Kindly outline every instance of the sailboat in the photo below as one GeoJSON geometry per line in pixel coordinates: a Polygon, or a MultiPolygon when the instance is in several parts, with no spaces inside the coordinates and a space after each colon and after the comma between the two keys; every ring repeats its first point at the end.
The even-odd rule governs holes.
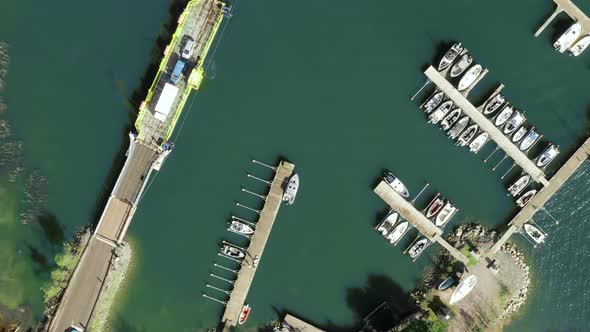
{"type": "Polygon", "coordinates": [[[566,50],[571,47],[573,43],[577,40],[581,32],[582,27],[580,23],[576,22],[565,31],[558,39],[553,46],[558,52],[562,53],[566,50]]]}
{"type": "Polygon", "coordinates": [[[451,305],[461,300],[465,297],[472,291],[475,286],[477,282],[477,277],[474,275],[470,275],[463,280],[459,284],[451,296],[449,303],[451,305]]]}
{"type": "Polygon", "coordinates": [[[298,174],[294,174],[289,180],[282,199],[287,205],[292,205],[294,202],[298,191],[299,183],[299,178],[298,174]]]}
{"type": "Polygon", "coordinates": [[[466,71],[466,72],[459,82],[458,85],[458,89],[459,91],[463,91],[465,90],[472,85],[482,72],[482,66],[478,64],[476,64],[466,71]]]}
{"type": "Polygon", "coordinates": [[[438,71],[441,71],[447,68],[458,56],[463,50],[463,48],[460,43],[455,43],[446,53],[441,60],[438,67],[438,71]]]}
{"type": "Polygon", "coordinates": [[[460,59],[452,68],[450,74],[451,77],[456,77],[460,75],[472,64],[473,60],[473,59],[470,55],[466,53],[460,59]]]}
{"type": "Polygon", "coordinates": [[[517,180],[517,181],[508,188],[509,194],[513,196],[514,197],[518,195],[529,183],[531,179],[530,175],[526,174],[522,176],[517,180]]]}

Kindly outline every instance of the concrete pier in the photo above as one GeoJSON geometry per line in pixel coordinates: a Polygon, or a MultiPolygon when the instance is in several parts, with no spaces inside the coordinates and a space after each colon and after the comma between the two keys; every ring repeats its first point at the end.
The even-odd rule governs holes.
{"type": "Polygon", "coordinates": [[[581,24],[582,27],[580,37],[590,33],[590,20],[572,1],[568,0],[552,0],[556,4],[556,8],[553,13],[535,33],[534,36],[538,37],[544,30],[555,18],[559,13],[564,12],[572,19],[577,22],[581,24]]]}
{"type": "Polygon", "coordinates": [[[324,332],[324,331],[306,322],[291,315],[287,314],[283,320],[282,325],[280,332],[324,332]]]}
{"type": "Polygon", "coordinates": [[[231,326],[236,326],[242,308],[245,302],[256,271],[271,231],[281,203],[286,182],[293,173],[294,165],[283,160],[278,167],[270,189],[256,226],[255,232],[252,237],[240,270],[236,279],[224,312],[222,319],[226,331],[231,326]]]}

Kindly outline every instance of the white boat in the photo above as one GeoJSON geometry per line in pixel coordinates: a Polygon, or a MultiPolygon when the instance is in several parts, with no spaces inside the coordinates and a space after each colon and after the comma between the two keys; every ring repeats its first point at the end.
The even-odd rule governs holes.
{"type": "Polygon", "coordinates": [[[387,237],[386,239],[392,244],[396,244],[401,238],[408,228],[409,227],[409,223],[408,221],[404,221],[397,225],[393,230],[387,237]]]}
{"type": "Polygon", "coordinates": [[[408,251],[409,256],[413,259],[415,259],[424,251],[427,246],[429,242],[427,238],[423,238],[414,243],[414,244],[408,251]]]}
{"type": "Polygon", "coordinates": [[[452,294],[449,303],[451,305],[461,300],[465,297],[472,291],[475,286],[477,282],[477,278],[475,275],[471,275],[462,280],[452,294]]]}
{"type": "Polygon", "coordinates": [[[439,105],[445,95],[442,91],[440,92],[436,92],[436,90],[424,105],[424,111],[427,114],[431,112],[439,105]]]}
{"type": "Polygon", "coordinates": [[[581,28],[582,28],[581,24],[576,22],[565,31],[558,39],[553,46],[558,52],[562,53],[566,50],[571,47],[573,43],[577,40],[581,32],[581,28]]]}
{"type": "Polygon", "coordinates": [[[409,193],[407,189],[403,183],[390,172],[386,170],[384,177],[383,176],[384,181],[390,185],[397,193],[404,197],[409,197],[409,193]]]}
{"type": "Polygon", "coordinates": [[[536,165],[539,167],[544,167],[548,165],[559,153],[559,149],[556,145],[550,144],[537,158],[536,165]]]}
{"type": "Polygon", "coordinates": [[[519,143],[519,148],[521,151],[525,151],[532,147],[536,142],[540,139],[541,135],[534,131],[534,127],[529,130],[529,131],[523,140],[519,143]]]}
{"type": "Polygon", "coordinates": [[[527,234],[538,244],[540,244],[544,242],[546,236],[536,227],[531,224],[526,224],[524,225],[524,229],[527,234]]]}
{"type": "Polygon", "coordinates": [[[436,215],[435,224],[436,226],[441,227],[445,225],[457,211],[457,208],[447,201],[447,202],[437,216],[436,215]]]}
{"type": "Polygon", "coordinates": [[[477,133],[479,128],[477,124],[473,124],[464,131],[459,137],[456,144],[457,145],[462,147],[468,144],[474,137],[477,133]]]}
{"type": "Polygon", "coordinates": [[[429,205],[426,214],[426,218],[431,218],[438,214],[440,212],[444,205],[444,199],[441,198],[437,196],[429,205]]]}
{"type": "Polygon", "coordinates": [[[251,311],[251,307],[247,304],[243,306],[238,319],[238,323],[241,325],[245,323],[247,320],[251,311]]]}
{"type": "Polygon", "coordinates": [[[432,123],[435,124],[442,120],[447,114],[450,110],[453,105],[453,102],[449,100],[443,103],[433,112],[429,115],[429,119],[428,123],[432,123]]]}
{"type": "Polygon", "coordinates": [[[512,142],[514,143],[518,143],[525,135],[529,130],[526,127],[522,126],[515,132],[511,138],[512,142]]]}
{"type": "Polygon", "coordinates": [[[237,259],[241,259],[245,257],[245,255],[244,251],[238,248],[231,245],[225,244],[224,244],[222,248],[222,254],[231,258],[237,259]]]}
{"type": "Polygon", "coordinates": [[[232,220],[228,228],[228,230],[229,230],[236,233],[246,235],[250,235],[254,233],[254,229],[250,226],[246,224],[239,221],[233,220],[232,220]]]}
{"type": "Polygon", "coordinates": [[[520,207],[524,207],[534,196],[537,192],[537,190],[533,189],[531,190],[530,190],[521,195],[520,197],[516,202],[516,204],[520,207]]]}
{"type": "Polygon", "coordinates": [[[486,116],[493,113],[500,108],[500,106],[505,102],[505,98],[502,94],[498,94],[492,98],[486,105],[483,112],[486,116]]]}
{"type": "Polygon", "coordinates": [[[576,42],[569,50],[570,55],[577,56],[583,52],[588,46],[590,43],[590,35],[586,35],[576,42]]]}
{"type": "Polygon", "coordinates": [[[285,189],[282,200],[288,205],[292,205],[294,203],[297,193],[299,185],[299,178],[298,174],[294,174],[289,180],[285,189]]]}
{"type": "Polygon", "coordinates": [[[506,105],[502,110],[496,117],[494,121],[494,124],[498,127],[500,127],[510,118],[514,111],[512,107],[513,106],[506,105]]]}
{"type": "Polygon", "coordinates": [[[462,118],[449,130],[448,135],[451,139],[455,139],[467,126],[469,122],[469,116],[465,116],[462,118]]]}
{"type": "Polygon", "coordinates": [[[531,178],[530,175],[526,174],[526,175],[521,176],[517,181],[508,188],[509,194],[515,197],[529,184],[531,178]]]}
{"type": "Polygon", "coordinates": [[[459,60],[452,68],[450,72],[450,76],[452,77],[456,77],[460,75],[472,64],[473,60],[473,59],[470,55],[466,53],[459,60]]]}
{"type": "Polygon", "coordinates": [[[504,127],[503,131],[505,135],[509,135],[513,132],[519,127],[526,121],[526,117],[519,111],[515,111],[508,121],[506,123],[504,127]]]}
{"type": "Polygon", "coordinates": [[[469,144],[469,148],[471,152],[478,153],[481,148],[487,143],[489,136],[490,135],[486,132],[482,132],[469,144]]]}
{"type": "Polygon", "coordinates": [[[455,43],[446,53],[444,56],[441,60],[438,67],[438,71],[441,71],[447,68],[458,56],[463,50],[463,48],[460,43],[455,43]]]}
{"type": "Polygon", "coordinates": [[[458,108],[452,111],[445,116],[441,122],[441,128],[446,131],[447,130],[458,120],[462,112],[462,110],[458,108]]]}
{"type": "Polygon", "coordinates": [[[374,228],[384,236],[391,230],[396,223],[399,217],[398,213],[394,211],[390,211],[386,217],[374,228]]]}
{"type": "Polygon", "coordinates": [[[476,64],[467,70],[463,77],[461,79],[458,84],[458,89],[459,91],[463,91],[472,85],[482,72],[482,66],[478,64],[476,64]]]}

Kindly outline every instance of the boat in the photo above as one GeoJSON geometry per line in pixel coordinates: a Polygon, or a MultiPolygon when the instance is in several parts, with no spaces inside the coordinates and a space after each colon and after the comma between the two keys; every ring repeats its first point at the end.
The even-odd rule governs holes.
{"type": "Polygon", "coordinates": [[[573,43],[577,40],[581,32],[582,27],[580,23],[576,22],[565,31],[558,39],[553,45],[558,52],[562,53],[566,50],[571,47],[573,43]]]}
{"type": "Polygon", "coordinates": [[[453,102],[449,100],[443,103],[433,112],[429,115],[429,119],[428,123],[433,123],[435,124],[439,122],[448,113],[453,105],[453,102]]]}
{"type": "Polygon", "coordinates": [[[449,277],[440,283],[438,287],[437,287],[439,291],[443,291],[454,285],[456,282],[456,281],[452,276],[450,277],[449,277]]]}
{"type": "Polygon", "coordinates": [[[475,286],[477,282],[477,278],[475,275],[471,275],[467,277],[462,281],[461,281],[451,296],[449,303],[451,305],[461,300],[465,297],[472,291],[475,286]]]}
{"type": "Polygon", "coordinates": [[[403,183],[390,172],[386,170],[384,178],[383,176],[384,181],[390,185],[397,193],[404,197],[409,197],[409,193],[407,189],[403,183]]]}
{"type": "Polygon", "coordinates": [[[222,254],[231,258],[237,259],[241,259],[245,257],[245,252],[242,250],[238,248],[228,244],[223,244],[222,250],[222,254]]]}
{"type": "Polygon", "coordinates": [[[507,105],[502,110],[496,117],[494,121],[494,124],[498,127],[500,127],[510,118],[514,111],[512,107],[507,105]]]}
{"type": "Polygon", "coordinates": [[[570,55],[577,56],[583,52],[588,46],[590,43],[590,35],[586,35],[576,42],[569,50],[570,55]]]}
{"type": "Polygon", "coordinates": [[[457,140],[457,145],[462,147],[468,144],[474,137],[477,134],[479,127],[477,124],[474,124],[469,127],[462,133],[461,134],[457,140]]]}
{"type": "Polygon", "coordinates": [[[529,130],[529,131],[523,140],[519,143],[519,148],[521,151],[525,151],[532,147],[536,142],[540,139],[541,135],[534,131],[534,127],[529,130]]]}
{"type": "Polygon", "coordinates": [[[528,131],[528,130],[526,127],[522,126],[514,133],[511,139],[513,143],[518,143],[525,135],[528,131]]]}
{"type": "Polygon", "coordinates": [[[450,76],[452,77],[456,77],[460,75],[472,64],[473,60],[473,59],[470,55],[466,53],[459,60],[452,68],[450,72],[450,76]]]}
{"type": "Polygon", "coordinates": [[[540,244],[544,242],[546,236],[538,228],[531,224],[526,224],[524,225],[524,229],[527,234],[538,244],[540,244]]]}
{"type": "Polygon", "coordinates": [[[246,224],[239,221],[233,220],[232,220],[229,226],[228,230],[237,233],[244,235],[250,235],[254,233],[254,229],[250,226],[246,224]]]}
{"type": "Polygon", "coordinates": [[[247,304],[242,307],[238,320],[238,323],[241,325],[245,323],[247,320],[251,311],[251,307],[247,304]]]}
{"type": "Polygon", "coordinates": [[[498,94],[492,98],[486,105],[483,112],[486,116],[493,113],[500,108],[500,106],[505,102],[505,98],[502,94],[498,94]]]}
{"type": "Polygon", "coordinates": [[[436,226],[441,227],[445,225],[456,212],[457,208],[447,201],[447,202],[437,216],[436,215],[435,224],[436,226]]]}
{"type": "Polygon", "coordinates": [[[426,218],[431,218],[438,214],[440,212],[444,205],[444,199],[441,198],[437,196],[434,200],[430,203],[426,213],[426,218]]]}
{"type": "Polygon", "coordinates": [[[299,185],[299,178],[298,174],[294,174],[289,180],[286,187],[285,191],[283,195],[283,202],[286,202],[287,205],[291,205],[294,203],[297,193],[299,185]]]}
{"type": "Polygon", "coordinates": [[[526,117],[519,111],[515,111],[508,121],[506,123],[504,127],[503,131],[505,135],[509,135],[513,132],[519,127],[526,121],[526,117]]]}
{"type": "Polygon", "coordinates": [[[421,239],[414,243],[414,244],[408,251],[409,256],[413,259],[415,259],[424,251],[427,246],[429,242],[427,238],[421,238],[421,239]]]}
{"type": "Polygon", "coordinates": [[[537,167],[544,167],[548,165],[559,153],[559,149],[556,145],[550,144],[537,158],[537,159],[536,163],[537,167]]]}
{"type": "Polygon", "coordinates": [[[524,207],[534,196],[537,192],[537,190],[533,189],[531,190],[530,190],[521,195],[520,197],[516,202],[516,204],[520,207],[524,207]]]}
{"type": "Polygon", "coordinates": [[[404,221],[397,225],[393,230],[386,238],[392,244],[396,244],[401,238],[409,227],[409,223],[408,221],[404,221]]]}
{"type": "Polygon", "coordinates": [[[481,148],[487,143],[489,136],[490,135],[486,132],[482,132],[469,144],[469,148],[471,152],[478,153],[481,148]]]}
{"type": "Polygon", "coordinates": [[[451,139],[455,139],[465,128],[468,125],[469,121],[469,116],[465,116],[462,118],[449,130],[448,135],[451,139]]]}
{"type": "Polygon", "coordinates": [[[462,110],[458,108],[452,111],[445,116],[441,122],[441,128],[446,131],[447,130],[458,120],[462,112],[462,110]]]}
{"type": "Polygon", "coordinates": [[[482,71],[482,66],[478,64],[476,64],[467,70],[463,77],[461,79],[458,84],[458,89],[459,91],[463,91],[465,90],[472,85],[479,76],[482,71]]]}
{"type": "Polygon", "coordinates": [[[375,228],[379,233],[380,231],[383,236],[385,236],[391,230],[396,223],[399,217],[398,213],[392,210],[388,214],[375,228]]]}
{"type": "Polygon", "coordinates": [[[454,61],[463,50],[463,48],[460,43],[455,43],[446,53],[441,60],[438,67],[438,71],[441,71],[447,68],[454,61]]]}
{"type": "Polygon", "coordinates": [[[515,197],[528,185],[531,179],[530,175],[526,174],[526,175],[521,176],[517,181],[508,188],[509,194],[515,197]]]}
{"type": "Polygon", "coordinates": [[[428,114],[434,110],[441,102],[443,100],[444,94],[443,92],[437,92],[433,93],[433,94],[424,105],[423,107],[425,112],[428,114]]]}

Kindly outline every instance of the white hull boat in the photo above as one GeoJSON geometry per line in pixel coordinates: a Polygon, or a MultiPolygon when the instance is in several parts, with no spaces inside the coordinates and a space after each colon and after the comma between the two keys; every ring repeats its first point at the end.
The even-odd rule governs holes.
{"type": "Polygon", "coordinates": [[[438,196],[430,203],[426,213],[426,218],[431,218],[438,214],[440,212],[444,205],[444,200],[438,196]]]}
{"type": "Polygon", "coordinates": [[[527,234],[538,244],[540,244],[544,242],[546,236],[536,227],[528,223],[524,225],[524,229],[527,234]]]}
{"type": "Polygon", "coordinates": [[[515,111],[508,121],[506,123],[504,127],[503,131],[505,135],[509,135],[513,132],[519,127],[526,121],[526,117],[519,111],[515,111]]]}
{"type": "Polygon", "coordinates": [[[530,175],[526,174],[526,175],[521,176],[517,181],[508,188],[509,194],[515,197],[529,184],[531,178],[530,175]]]}
{"type": "Polygon", "coordinates": [[[483,132],[477,136],[469,145],[469,148],[471,152],[478,153],[481,149],[487,142],[489,137],[489,135],[487,132],[483,132]]]}
{"type": "Polygon", "coordinates": [[[556,145],[550,144],[539,156],[537,159],[536,163],[537,167],[544,167],[548,165],[559,153],[559,149],[556,145]]]}
{"type": "Polygon", "coordinates": [[[469,127],[461,134],[457,140],[457,145],[462,147],[466,145],[474,138],[477,133],[479,128],[477,124],[474,124],[469,127]]]}
{"type": "Polygon", "coordinates": [[[525,135],[529,130],[526,127],[522,126],[524,127],[520,127],[514,134],[511,139],[513,143],[518,143],[525,135]]]}
{"type": "Polygon", "coordinates": [[[466,53],[460,59],[452,68],[450,72],[450,76],[454,78],[460,75],[472,64],[473,60],[473,59],[470,55],[466,53]]]}
{"type": "Polygon", "coordinates": [[[567,29],[558,39],[553,46],[558,52],[562,53],[572,46],[572,45],[578,38],[581,32],[582,27],[580,23],[575,23],[567,29]]]}
{"type": "Polygon", "coordinates": [[[419,240],[408,250],[408,252],[409,256],[413,259],[415,259],[424,251],[427,246],[429,242],[427,238],[423,238],[419,240]]]}
{"type": "Polygon", "coordinates": [[[521,195],[519,199],[516,202],[517,205],[522,208],[523,207],[532,199],[537,192],[537,190],[533,189],[531,190],[530,190],[521,195]]]}
{"type": "Polygon", "coordinates": [[[451,305],[461,300],[465,297],[472,291],[475,286],[477,282],[477,277],[474,275],[470,275],[463,280],[459,284],[451,296],[449,303],[451,305]]]}
{"type": "Polygon", "coordinates": [[[386,239],[392,244],[396,244],[406,232],[409,226],[409,222],[405,221],[395,227],[392,232],[388,235],[386,239]]]}
{"type": "Polygon", "coordinates": [[[442,59],[441,60],[438,67],[438,71],[441,71],[447,68],[454,61],[463,50],[463,48],[460,43],[455,43],[446,53],[442,59]]]}
{"type": "Polygon", "coordinates": [[[431,123],[436,124],[442,120],[447,114],[450,110],[453,105],[453,101],[447,101],[442,104],[433,112],[429,115],[429,119],[428,123],[431,123]]]}
{"type": "Polygon", "coordinates": [[[466,72],[459,82],[458,85],[458,89],[459,91],[463,91],[470,87],[475,81],[478,78],[482,71],[482,66],[478,64],[476,64],[466,71],[466,72]]]}
{"type": "Polygon", "coordinates": [[[224,244],[222,248],[222,254],[228,257],[236,259],[241,259],[245,257],[245,255],[244,251],[236,247],[226,244],[224,244]]]}
{"type": "Polygon", "coordinates": [[[503,108],[501,112],[497,115],[494,121],[494,123],[497,127],[501,127],[510,118],[514,112],[512,106],[507,106],[503,108]]]}
{"type": "Polygon", "coordinates": [[[467,126],[469,122],[469,118],[470,117],[466,116],[462,118],[449,130],[448,135],[451,139],[455,139],[467,126]]]}
{"type": "Polygon", "coordinates": [[[519,148],[521,151],[525,151],[529,149],[540,139],[541,135],[534,131],[534,127],[529,130],[529,131],[523,140],[519,143],[519,148]]]}
{"type": "Polygon", "coordinates": [[[399,217],[398,213],[394,211],[390,211],[387,216],[383,219],[375,229],[379,232],[384,236],[386,236],[390,231],[396,223],[399,217]]]}
{"type": "Polygon", "coordinates": [[[502,94],[498,94],[492,98],[486,105],[484,108],[484,112],[482,112],[486,115],[492,114],[499,109],[501,105],[505,102],[505,98],[502,94]]]}
{"type": "Polygon", "coordinates": [[[294,174],[289,180],[286,187],[285,191],[283,195],[283,202],[286,202],[287,205],[292,205],[294,202],[298,191],[299,183],[299,178],[298,174],[294,174]]]}
{"type": "Polygon", "coordinates": [[[448,201],[436,217],[435,221],[435,225],[439,227],[441,227],[445,225],[452,217],[456,212],[457,210],[458,209],[449,202],[448,201]]]}
{"type": "Polygon", "coordinates": [[[445,116],[441,122],[441,128],[445,131],[449,129],[459,118],[462,112],[462,110],[458,108],[452,111],[445,116]]]}
{"type": "Polygon", "coordinates": [[[232,220],[229,226],[228,230],[239,234],[246,235],[251,235],[254,233],[254,229],[250,226],[244,223],[234,220],[232,220]]]}
{"type": "Polygon", "coordinates": [[[588,46],[590,43],[590,35],[586,35],[576,42],[569,50],[570,55],[577,56],[581,54],[588,46]]]}
{"type": "Polygon", "coordinates": [[[407,189],[403,183],[390,172],[388,170],[383,177],[384,181],[390,185],[397,193],[406,198],[409,197],[409,193],[407,189]]]}
{"type": "Polygon", "coordinates": [[[435,90],[435,92],[428,100],[423,107],[425,112],[428,114],[432,112],[441,102],[443,100],[444,94],[443,92],[436,92],[435,90]]]}

